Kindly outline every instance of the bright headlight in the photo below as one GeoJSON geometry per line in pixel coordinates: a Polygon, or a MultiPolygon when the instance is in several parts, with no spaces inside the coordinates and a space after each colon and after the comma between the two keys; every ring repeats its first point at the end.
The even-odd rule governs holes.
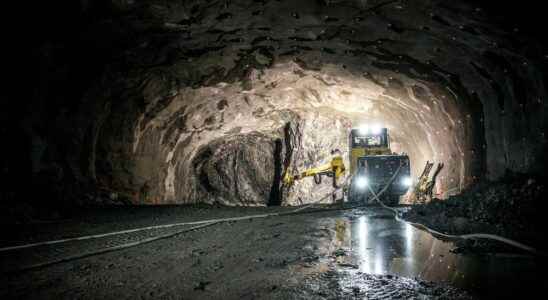
{"type": "Polygon", "coordinates": [[[368,178],[364,176],[361,176],[357,178],[355,182],[357,188],[361,189],[365,189],[367,186],[369,182],[368,183],[368,178]]]}
{"type": "Polygon", "coordinates": [[[371,132],[376,135],[381,133],[382,131],[382,126],[379,124],[374,124],[371,128],[371,132]]]}
{"type": "Polygon", "coordinates": [[[411,186],[413,182],[412,178],[407,176],[402,179],[401,184],[408,187],[411,186]]]}
{"type": "Polygon", "coordinates": [[[361,125],[358,129],[358,130],[361,135],[365,135],[369,133],[369,127],[366,125],[365,124],[361,125]]]}

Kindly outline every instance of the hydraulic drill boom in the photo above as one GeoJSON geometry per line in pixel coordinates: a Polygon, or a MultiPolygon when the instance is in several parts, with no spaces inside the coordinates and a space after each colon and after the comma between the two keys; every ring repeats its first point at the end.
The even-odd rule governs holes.
{"type": "Polygon", "coordinates": [[[321,166],[309,169],[304,171],[299,174],[293,175],[287,169],[283,180],[285,185],[292,185],[296,181],[308,177],[313,176],[316,184],[321,184],[322,176],[325,175],[333,178],[333,186],[338,188],[337,181],[345,172],[345,167],[342,156],[334,156],[330,162],[321,166]]]}

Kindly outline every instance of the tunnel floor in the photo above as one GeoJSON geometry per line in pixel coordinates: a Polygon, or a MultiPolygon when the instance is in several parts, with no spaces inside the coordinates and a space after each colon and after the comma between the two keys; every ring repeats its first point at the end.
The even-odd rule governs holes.
{"type": "MultiPolygon", "coordinates": [[[[0,293],[0,298],[65,299],[83,298],[124,299],[146,298],[193,299],[381,299],[402,298],[421,299],[516,298],[543,292],[547,282],[538,276],[547,262],[524,255],[504,254],[477,256],[451,253],[454,244],[436,239],[426,233],[392,219],[386,210],[369,207],[347,211],[331,211],[222,223],[154,242],[123,250],[57,264],[43,268],[24,271],[15,271],[23,267],[88,251],[135,241],[181,229],[175,228],[151,231],[1,253],[0,262],[4,273],[0,293]]],[[[70,220],[5,228],[2,246],[69,237],[161,224],[292,210],[285,207],[241,208],[189,206],[165,207],[126,207],[90,210],[70,220]]]]}

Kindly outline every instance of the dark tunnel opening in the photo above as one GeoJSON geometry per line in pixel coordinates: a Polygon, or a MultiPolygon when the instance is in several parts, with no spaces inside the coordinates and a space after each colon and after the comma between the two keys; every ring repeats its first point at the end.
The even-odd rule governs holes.
{"type": "MultiPolygon", "coordinates": [[[[380,127],[388,130],[390,147],[369,155],[401,155],[410,158],[410,187],[397,201],[400,217],[449,234],[495,233],[544,251],[547,240],[541,215],[545,210],[547,151],[547,39],[542,25],[543,9],[533,1],[517,4],[497,1],[383,0],[282,0],[176,1],[90,0],[32,4],[21,35],[26,39],[21,66],[19,97],[2,112],[0,131],[7,142],[0,149],[1,217],[6,226],[5,247],[36,241],[158,225],[222,219],[224,233],[211,229],[211,240],[196,234],[181,249],[185,271],[172,277],[189,276],[190,282],[172,288],[192,298],[221,298],[215,290],[228,289],[227,298],[244,298],[244,290],[257,292],[256,297],[295,298],[283,285],[302,290],[306,298],[343,298],[351,294],[376,299],[366,291],[381,279],[357,277],[342,266],[365,274],[399,276],[437,281],[450,281],[451,286],[485,298],[495,287],[483,282],[477,292],[470,286],[494,278],[508,285],[500,293],[508,293],[516,277],[506,276],[505,266],[518,276],[539,271],[525,251],[483,240],[447,242],[393,220],[377,207],[350,209],[351,166],[356,154],[349,139],[352,129],[380,127]],[[255,274],[261,288],[253,287],[246,276],[221,279],[221,286],[191,270],[222,270],[225,264],[205,257],[226,245],[226,267],[255,274]],[[342,188],[333,188],[331,178],[316,182],[318,174],[333,176],[334,149],[339,149],[345,169],[342,188]],[[279,222],[274,219],[310,208],[332,210],[333,215],[320,211],[317,218],[301,216],[279,222]],[[443,165],[438,176],[420,177],[428,163],[443,165]],[[301,278],[288,283],[266,276],[276,266],[285,273],[279,278],[301,278]],[[309,291],[318,282],[334,284],[333,291],[309,291]],[[484,264],[468,254],[490,255],[489,272],[484,264]],[[235,260],[248,246],[253,261],[235,260]],[[268,220],[238,222],[252,215],[268,215],[268,220]],[[363,284],[361,289],[347,285],[350,279],[363,284]],[[319,276],[306,278],[304,268],[319,276]],[[272,279],[273,286],[260,285],[272,279]]],[[[59,295],[55,288],[40,288],[21,279],[0,295],[33,298],[59,295]]],[[[53,276],[63,284],[58,290],[74,290],[76,297],[90,296],[91,285],[53,276]]],[[[413,297],[418,288],[405,293],[401,279],[384,278],[398,295],[413,297]]],[[[48,251],[37,254],[22,252],[23,265],[31,266],[48,251]]],[[[3,268],[17,267],[11,254],[0,253],[3,268]]],[[[84,254],[101,245],[91,243],[74,248],[84,254]]],[[[168,258],[152,255],[153,264],[164,265],[168,258]]],[[[543,276],[529,279],[537,287],[547,282],[543,276]]],[[[49,271],[45,269],[37,282],[48,282],[49,271]]],[[[163,276],[150,279],[166,289],[163,276]]],[[[110,299],[115,295],[95,289],[96,294],[110,299]]],[[[145,266],[151,266],[139,252],[133,252],[145,266]]],[[[146,240],[152,232],[127,239],[146,240]]],[[[128,280],[115,271],[108,278],[128,280]]],[[[376,203],[367,191],[367,207],[376,203]]],[[[455,298],[467,298],[455,291],[455,298]]]]}

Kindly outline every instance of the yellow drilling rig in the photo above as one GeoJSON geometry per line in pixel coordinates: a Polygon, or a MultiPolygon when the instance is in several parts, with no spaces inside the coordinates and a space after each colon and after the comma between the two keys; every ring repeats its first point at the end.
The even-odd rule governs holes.
{"type": "MultiPolygon", "coordinates": [[[[362,201],[371,200],[369,187],[378,191],[387,185],[395,172],[399,170],[396,176],[383,194],[382,199],[386,204],[393,205],[399,203],[399,197],[407,192],[412,183],[409,158],[406,154],[397,154],[392,152],[387,128],[374,127],[352,129],[349,136],[350,170],[351,178],[350,185],[346,192],[350,201],[362,201]]],[[[321,166],[309,169],[297,174],[292,174],[291,170],[287,169],[283,178],[284,185],[291,186],[295,181],[308,177],[313,177],[316,184],[321,184],[323,176],[331,177],[335,188],[339,187],[340,181],[346,170],[340,150],[332,151],[333,157],[330,162],[321,166]]]]}
{"type": "Polygon", "coordinates": [[[349,201],[371,201],[369,186],[377,192],[388,184],[391,178],[399,167],[399,172],[383,194],[381,198],[385,204],[392,205],[398,204],[400,196],[406,193],[409,188],[412,184],[412,180],[410,176],[410,164],[409,157],[405,154],[397,154],[393,152],[390,147],[390,139],[387,128],[383,128],[379,126],[364,126],[351,130],[349,143],[350,151],[350,173],[352,178],[348,194],[349,201]]]}

